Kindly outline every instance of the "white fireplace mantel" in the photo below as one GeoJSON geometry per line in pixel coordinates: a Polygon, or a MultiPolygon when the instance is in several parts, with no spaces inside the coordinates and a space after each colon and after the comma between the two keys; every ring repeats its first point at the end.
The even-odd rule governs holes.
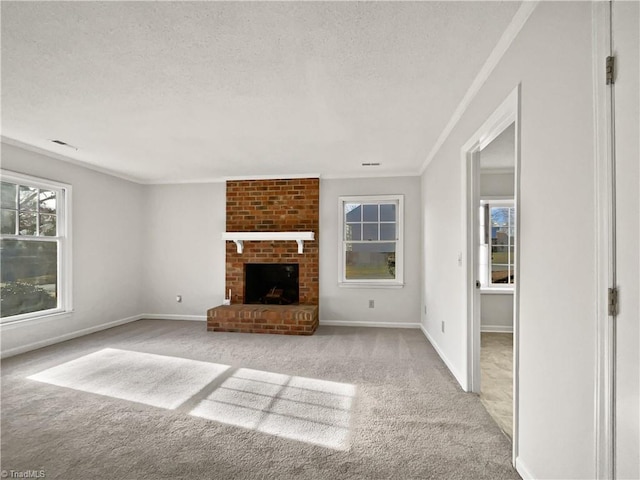
{"type": "Polygon", "coordinates": [[[304,241],[311,241],[315,239],[315,234],[311,231],[297,231],[293,232],[226,232],[222,233],[222,239],[232,241],[236,244],[238,253],[242,255],[243,251],[244,241],[296,241],[298,245],[298,253],[302,254],[304,250],[304,241]]]}

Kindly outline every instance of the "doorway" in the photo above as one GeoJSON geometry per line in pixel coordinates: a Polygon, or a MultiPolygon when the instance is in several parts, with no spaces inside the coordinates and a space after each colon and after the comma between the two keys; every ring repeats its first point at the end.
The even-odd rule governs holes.
{"type": "Polygon", "coordinates": [[[514,308],[513,293],[515,274],[515,250],[516,232],[515,203],[515,122],[513,122],[485,147],[479,151],[480,173],[479,190],[480,197],[479,218],[478,279],[480,283],[480,399],[488,412],[507,436],[513,439],[513,320],[514,308]]]}
{"type": "Polygon", "coordinates": [[[519,202],[519,109],[520,89],[519,85],[462,148],[463,172],[465,176],[465,219],[464,240],[466,245],[467,339],[468,383],[470,391],[477,393],[498,424],[512,440],[513,459],[517,458],[518,432],[518,330],[519,202]]]}

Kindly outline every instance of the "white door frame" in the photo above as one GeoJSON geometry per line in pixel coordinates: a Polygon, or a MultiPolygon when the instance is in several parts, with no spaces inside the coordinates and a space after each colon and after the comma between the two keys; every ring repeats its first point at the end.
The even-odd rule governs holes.
{"type": "Polygon", "coordinates": [[[611,2],[593,2],[592,7],[592,50],[595,136],[594,134],[596,193],[596,311],[596,345],[595,428],[596,478],[604,480],[615,479],[615,435],[615,407],[616,403],[615,380],[616,336],[614,316],[609,315],[607,294],[608,288],[616,286],[616,275],[615,176],[614,85],[605,85],[605,57],[612,55],[611,2]]]}
{"type": "Polygon", "coordinates": [[[480,291],[476,286],[479,268],[478,253],[479,226],[478,211],[480,195],[479,188],[480,152],[510,125],[515,122],[514,201],[516,216],[515,268],[514,302],[513,349],[513,443],[512,456],[514,464],[518,451],[519,376],[519,323],[520,209],[520,94],[521,86],[518,85],[461,149],[463,181],[463,245],[466,245],[466,271],[465,280],[467,323],[467,391],[480,393],[480,291]]]}

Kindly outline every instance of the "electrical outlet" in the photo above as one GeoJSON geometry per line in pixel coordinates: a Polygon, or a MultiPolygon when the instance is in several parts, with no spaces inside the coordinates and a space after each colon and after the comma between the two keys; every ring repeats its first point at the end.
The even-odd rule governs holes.
{"type": "Polygon", "coordinates": [[[441,330],[443,334],[445,331],[445,323],[443,320],[441,323],[441,330]]]}
{"type": "Polygon", "coordinates": [[[181,303],[182,303],[182,295],[178,294],[177,296],[176,294],[176,302],[181,303]]]}
{"type": "Polygon", "coordinates": [[[369,308],[374,308],[374,300],[370,299],[372,300],[369,300],[369,308]]]}

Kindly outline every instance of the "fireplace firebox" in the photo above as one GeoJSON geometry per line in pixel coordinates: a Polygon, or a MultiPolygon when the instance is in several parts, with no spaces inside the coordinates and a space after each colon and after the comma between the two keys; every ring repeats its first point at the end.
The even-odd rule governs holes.
{"type": "Polygon", "coordinates": [[[299,303],[299,265],[287,263],[247,263],[244,266],[245,285],[244,298],[244,304],[269,304],[290,305],[299,303]]]}

